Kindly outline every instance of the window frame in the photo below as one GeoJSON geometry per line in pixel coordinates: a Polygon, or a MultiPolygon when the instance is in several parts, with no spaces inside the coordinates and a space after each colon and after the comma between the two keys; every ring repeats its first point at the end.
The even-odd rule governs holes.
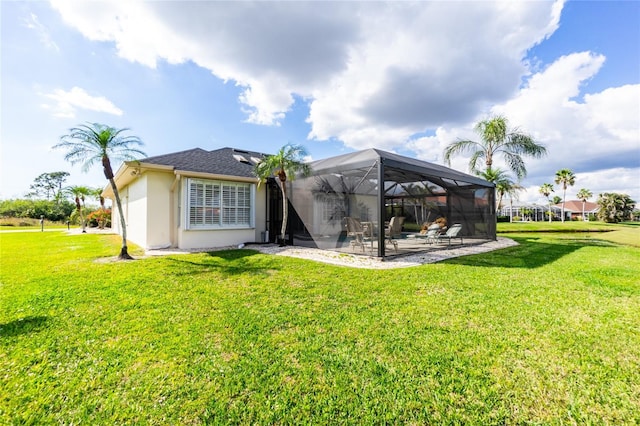
{"type": "Polygon", "coordinates": [[[256,191],[255,184],[247,182],[228,181],[198,178],[187,178],[185,183],[184,198],[185,203],[184,216],[185,230],[213,230],[246,229],[255,228],[255,209],[256,191]],[[198,190],[193,188],[194,185],[201,185],[202,202],[197,205],[192,205],[193,198],[198,190]],[[194,223],[192,212],[193,207],[203,209],[199,223],[194,223]],[[237,217],[247,217],[248,221],[238,224],[237,217]],[[233,213],[234,221],[230,220],[229,213],[233,213]],[[233,205],[227,204],[228,201],[233,201],[233,205]],[[207,212],[208,208],[212,211],[207,212]],[[225,199],[225,190],[227,191],[225,199]],[[243,214],[239,214],[242,210],[243,214]]]}

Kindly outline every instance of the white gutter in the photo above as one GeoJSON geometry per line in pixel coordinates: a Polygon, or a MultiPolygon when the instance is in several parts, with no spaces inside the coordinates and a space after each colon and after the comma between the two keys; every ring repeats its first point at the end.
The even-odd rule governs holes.
{"type": "Polygon", "coordinates": [[[246,177],[234,176],[201,172],[195,172],[183,170],[175,170],[174,173],[181,175],[184,177],[190,177],[208,179],[241,182],[254,183],[258,183],[257,177],[254,178],[250,177],[246,177]]]}

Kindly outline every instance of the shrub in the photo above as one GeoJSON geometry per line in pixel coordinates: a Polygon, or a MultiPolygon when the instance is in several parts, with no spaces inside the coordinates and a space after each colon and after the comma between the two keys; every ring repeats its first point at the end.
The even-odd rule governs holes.
{"type": "Polygon", "coordinates": [[[636,203],[627,194],[611,193],[604,193],[599,195],[597,203],[599,206],[598,217],[599,219],[609,223],[617,223],[623,221],[630,220],[636,203]]]}
{"type": "Polygon", "coordinates": [[[111,209],[102,210],[104,209],[99,209],[89,213],[87,216],[88,225],[92,227],[99,227],[97,226],[106,227],[111,227],[111,209]]]}

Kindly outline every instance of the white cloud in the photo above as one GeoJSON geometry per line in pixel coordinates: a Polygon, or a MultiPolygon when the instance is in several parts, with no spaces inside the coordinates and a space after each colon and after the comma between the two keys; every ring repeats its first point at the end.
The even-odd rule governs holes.
{"type": "Polygon", "coordinates": [[[87,93],[84,89],[77,87],[73,87],[70,91],[65,91],[61,89],[57,89],[48,94],[43,94],[44,97],[54,100],[55,104],[51,105],[47,104],[42,105],[43,108],[52,110],[54,116],[62,118],[75,118],[76,109],[84,109],[93,111],[102,112],[114,115],[120,116],[124,113],[120,108],[116,107],[110,100],[102,96],[93,96],[87,93]]]}
{"type": "Polygon", "coordinates": [[[48,30],[39,20],[38,16],[32,13],[31,13],[28,19],[25,20],[25,25],[30,29],[34,30],[38,35],[43,45],[47,48],[52,50],[59,51],[59,47],[53,40],[48,30]]]}
{"type": "Polygon", "coordinates": [[[494,107],[493,111],[505,114],[513,124],[531,132],[536,140],[546,145],[549,153],[545,159],[527,161],[530,180],[552,182],[556,171],[562,168],[572,169],[580,177],[586,172],[596,172],[595,176],[608,179],[601,182],[590,181],[591,189],[580,182],[576,184],[594,191],[605,191],[624,192],[640,196],[640,179],[622,180],[614,183],[616,174],[621,173],[625,176],[636,174],[640,163],[639,147],[640,139],[640,85],[628,85],[607,89],[599,93],[588,94],[580,98],[580,87],[597,73],[605,62],[605,57],[587,52],[581,52],[561,57],[546,69],[532,76],[527,85],[510,101],[494,107]]]}
{"type": "Polygon", "coordinates": [[[472,118],[477,109],[508,98],[516,89],[527,70],[523,60],[527,49],[549,36],[557,27],[563,2],[416,2],[341,2],[327,4],[320,2],[185,2],[74,2],[57,0],[52,2],[65,21],[93,40],[113,41],[120,56],[155,68],[158,59],[174,63],[190,61],[208,69],[219,78],[232,81],[245,89],[239,99],[248,115],[248,121],[260,124],[275,125],[281,121],[293,103],[293,93],[311,101],[311,138],[324,139],[337,138],[354,148],[376,146],[390,149],[402,143],[412,134],[443,122],[461,122],[472,118]]]}
{"type": "MultiPolygon", "coordinates": [[[[529,178],[522,183],[528,189],[521,194],[521,199],[530,202],[540,202],[542,198],[537,191],[542,182],[553,183],[556,171],[566,167],[574,171],[577,177],[575,190],[568,189],[568,196],[574,197],[579,188],[587,188],[596,194],[600,192],[623,192],[635,199],[640,197],[640,85],[628,85],[607,89],[601,92],[580,96],[580,88],[606,64],[604,56],[583,51],[561,57],[545,69],[531,76],[521,90],[508,101],[494,106],[490,112],[507,115],[511,125],[530,133],[536,140],[547,147],[548,156],[542,159],[526,159],[529,178]]],[[[474,120],[463,126],[438,127],[434,136],[417,139],[409,142],[408,148],[417,153],[419,158],[429,161],[442,161],[441,154],[448,144],[460,138],[478,140],[478,136],[471,131],[474,120]]],[[[468,157],[453,158],[452,167],[461,170],[468,170],[468,157]]],[[[504,167],[499,158],[496,167],[504,167]]]]}
{"type": "MultiPolygon", "coordinates": [[[[640,138],[640,85],[629,85],[583,95],[585,85],[607,64],[604,55],[591,52],[570,53],[536,72],[526,59],[529,49],[551,36],[559,25],[564,2],[333,2],[329,4],[321,2],[75,2],[55,0],[51,2],[67,23],[92,40],[113,41],[119,56],[154,68],[161,59],[171,63],[192,62],[211,71],[217,77],[242,87],[240,102],[249,122],[277,126],[290,110],[296,94],[309,102],[310,140],[340,139],[348,148],[359,149],[373,146],[387,150],[408,149],[427,161],[442,162],[443,147],[459,138],[477,138],[472,129],[475,122],[490,113],[504,113],[512,124],[523,128],[548,147],[549,156],[541,160],[527,160],[530,178],[522,183],[536,192],[541,182],[552,181],[556,170],[567,167],[581,175],[600,170],[600,177],[638,171],[638,142],[640,138]]],[[[614,186],[640,199],[640,190],[631,178],[626,185],[614,186]]],[[[466,171],[468,158],[455,158],[452,166],[466,171]]],[[[594,181],[592,191],[604,186],[594,181]]]]}

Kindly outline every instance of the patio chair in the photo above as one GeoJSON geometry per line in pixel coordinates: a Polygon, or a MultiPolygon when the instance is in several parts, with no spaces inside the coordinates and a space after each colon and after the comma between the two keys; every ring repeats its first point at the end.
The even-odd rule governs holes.
{"type": "Polygon", "coordinates": [[[401,216],[395,216],[391,218],[388,226],[385,230],[385,236],[392,238],[401,236],[402,226],[404,222],[405,218],[401,216]]]}
{"type": "Polygon", "coordinates": [[[463,244],[463,237],[459,235],[459,234],[462,229],[462,225],[460,224],[453,224],[444,234],[440,234],[436,237],[438,242],[441,240],[447,240],[450,247],[451,243],[451,240],[455,238],[460,238],[461,244],[463,244]]]}
{"type": "Polygon", "coordinates": [[[365,247],[365,242],[372,242],[370,229],[366,233],[360,221],[354,218],[350,217],[345,217],[344,219],[346,224],[347,236],[352,238],[350,244],[355,251],[355,247],[361,247],[364,253],[365,247]]]}
{"type": "Polygon", "coordinates": [[[385,244],[392,244],[397,254],[398,248],[398,242],[393,238],[401,236],[402,225],[403,225],[405,218],[401,216],[393,216],[390,221],[388,225],[385,230],[385,244]]]}

